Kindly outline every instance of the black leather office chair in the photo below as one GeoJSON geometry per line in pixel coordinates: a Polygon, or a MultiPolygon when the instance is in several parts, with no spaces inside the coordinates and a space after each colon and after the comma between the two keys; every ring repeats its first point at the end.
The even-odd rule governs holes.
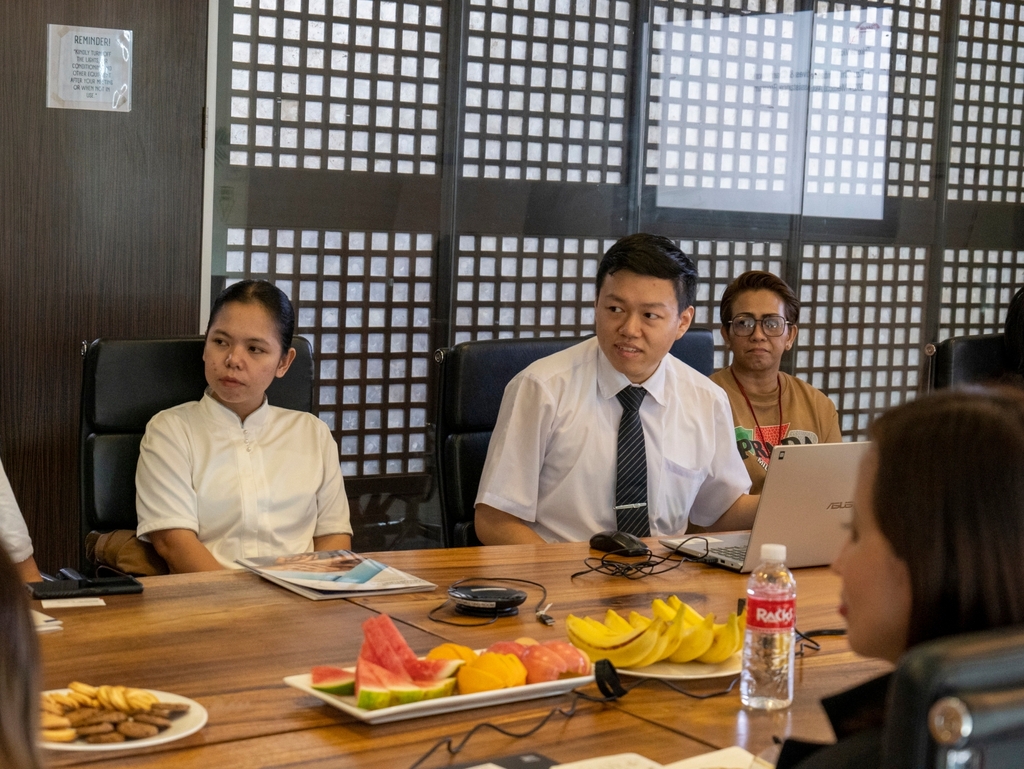
{"type": "Polygon", "coordinates": [[[892,680],[882,741],[883,755],[882,766],[886,769],[933,769],[940,766],[949,769],[1017,769],[1024,761],[1024,627],[1014,627],[941,639],[915,647],[904,656],[892,680]]]}
{"type": "Polygon", "coordinates": [[[931,390],[970,384],[996,381],[1004,374],[1012,370],[1002,333],[984,335],[953,337],[944,341],[937,346],[931,362],[931,390]]]}
{"type": "MultiPolygon", "coordinates": [[[[80,467],[81,568],[89,569],[84,549],[85,537],[92,531],[104,532],[137,528],[134,481],[140,443],[149,419],[161,410],[202,398],[206,385],[202,356],[204,339],[199,337],[129,340],[97,339],[85,350],[80,419],[79,463],[80,467]]],[[[313,364],[311,347],[306,339],[296,336],[293,340],[296,358],[285,376],[274,381],[266,393],[271,405],[311,412],[313,405],[313,364]]]]}
{"type": "MultiPolygon", "coordinates": [[[[436,428],[435,451],[444,545],[448,547],[480,544],[473,530],[474,504],[491,434],[496,421],[505,387],[512,378],[531,363],[582,341],[576,337],[547,337],[491,340],[466,342],[435,353],[435,359],[440,365],[440,379],[436,428]]],[[[713,372],[714,341],[712,331],[705,329],[690,329],[672,348],[672,354],[706,376],[713,372]]]]}

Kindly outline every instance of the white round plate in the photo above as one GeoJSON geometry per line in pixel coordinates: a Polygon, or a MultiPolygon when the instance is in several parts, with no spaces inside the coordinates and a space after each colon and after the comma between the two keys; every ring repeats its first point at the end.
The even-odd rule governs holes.
{"type": "Polygon", "coordinates": [[[632,669],[617,669],[618,673],[629,676],[672,680],[691,680],[720,677],[735,675],[741,671],[741,654],[737,652],[725,661],[717,664],[710,664],[697,662],[681,663],[659,662],[642,668],[632,669]]]}
{"type": "MultiPolygon", "coordinates": [[[[90,744],[81,739],[71,742],[64,743],[40,741],[40,746],[47,749],[65,751],[113,751],[139,749],[171,742],[188,736],[198,731],[207,723],[208,714],[205,708],[197,702],[182,696],[157,690],[147,690],[161,701],[170,702],[186,703],[191,706],[188,712],[171,720],[171,726],[152,737],[125,741],[120,743],[90,744]]],[[[69,693],[69,689],[52,690],[52,692],[69,693]]]]}

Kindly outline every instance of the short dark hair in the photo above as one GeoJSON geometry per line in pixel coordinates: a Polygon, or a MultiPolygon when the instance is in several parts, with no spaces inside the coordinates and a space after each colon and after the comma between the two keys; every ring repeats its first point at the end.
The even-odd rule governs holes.
{"type": "Polygon", "coordinates": [[[733,318],[732,305],[738,295],[747,291],[767,290],[776,294],[783,303],[785,308],[785,318],[791,324],[796,324],[799,319],[800,303],[793,291],[785,281],[769,272],[763,271],[748,271],[739,276],[725,289],[720,302],[720,319],[723,326],[731,322],[733,318]]]}
{"type": "Polygon", "coordinates": [[[1004,342],[1009,363],[1017,374],[1024,375],[1024,287],[1020,287],[1014,295],[1009,304],[1004,327],[1004,342]]]}
{"type": "Polygon", "coordinates": [[[667,279],[674,283],[679,313],[694,304],[698,274],[692,260],[671,240],[665,237],[646,233],[637,233],[619,239],[605,254],[598,268],[596,279],[596,288],[599,295],[606,276],[625,270],[644,276],[667,279]]]}
{"type": "Polygon", "coordinates": [[[0,639],[0,737],[0,766],[36,769],[42,765],[37,747],[39,720],[39,681],[40,677],[38,645],[27,593],[11,560],[5,550],[0,546],[0,619],[3,629],[0,639]]]}
{"type": "Polygon", "coordinates": [[[285,293],[268,281],[247,279],[228,286],[220,292],[213,304],[206,332],[208,334],[216,318],[225,304],[235,302],[246,304],[259,304],[269,313],[275,324],[282,347],[282,351],[286,352],[291,346],[295,323],[295,316],[291,302],[285,293]]]}
{"type": "Polygon", "coordinates": [[[985,389],[945,390],[893,409],[877,419],[869,430],[879,462],[872,496],[877,523],[896,555],[908,565],[913,599],[907,645],[950,635],[1024,623],[1024,393],[1009,387],[985,389]]]}

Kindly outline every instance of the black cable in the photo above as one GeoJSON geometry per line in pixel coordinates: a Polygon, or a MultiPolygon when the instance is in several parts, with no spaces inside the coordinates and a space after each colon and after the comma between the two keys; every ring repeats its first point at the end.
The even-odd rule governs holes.
{"type": "Polygon", "coordinates": [[[550,711],[535,725],[523,733],[515,732],[488,722],[476,724],[457,744],[454,737],[448,736],[440,739],[409,768],[417,769],[437,750],[443,746],[452,757],[462,751],[472,736],[483,729],[492,729],[506,736],[519,739],[532,736],[557,714],[570,718],[575,714],[579,701],[605,703],[617,700],[637,687],[650,683],[661,684],[687,697],[702,700],[731,693],[739,679],[737,674],[725,689],[712,692],[700,693],[689,692],[664,679],[640,678],[628,686],[621,684],[616,669],[606,660],[599,660],[595,665],[595,681],[604,695],[600,697],[588,695],[578,690],[571,691],[573,698],[568,708],[555,707],[550,711]]]}
{"type": "Polygon", "coordinates": [[[484,729],[492,729],[503,735],[514,738],[523,738],[531,736],[541,729],[544,725],[556,715],[562,715],[570,719],[575,713],[578,701],[581,697],[578,692],[573,692],[574,696],[568,710],[556,707],[543,717],[541,721],[525,732],[519,733],[508,730],[489,722],[478,723],[456,744],[452,735],[440,739],[424,754],[417,761],[411,765],[410,769],[416,769],[425,761],[439,748],[444,746],[450,755],[454,756],[461,752],[467,743],[474,734],[484,729]]]}

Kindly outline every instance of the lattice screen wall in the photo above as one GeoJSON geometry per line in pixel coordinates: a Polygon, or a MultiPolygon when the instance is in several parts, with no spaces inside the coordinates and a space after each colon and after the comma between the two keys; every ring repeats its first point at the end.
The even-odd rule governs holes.
{"type": "Polygon", "coordinates": [[[376,0],[234,0],[230,114],[230,164],[240,166],[295,168],[438,174],[440,110],[444,18],[441,4],[427,0],[380,1],[376,0]]]}
{"type": "Polygon", "coordinates": [[[839,408],[844,435],[862,439],[871,418],[885,409],[913,398],[918,388],[923,331],[928,252],[926,247],[856,246],[836,245],[805,246],[802,256],[799,295],[802,304],[795,373],[829,395],[839,408]]]}
{"type": "MultiPolygon", "coordinates": [[[[944,197],[956,205],[1022,204],[1021,122],[1024,109],[1024,5],[982,0],[876,0],[852,3],[823,1],[798,15],[793,0],[652,0],[652,25],[645,27],[632,0],[321,0],[231,0],[227,116],[228,168],[235,170],[293,169],[353,180],[414,175],[440,184],[446,120],[458,122],[458,143],[449,149],[457,177],[491,183],[499,201],[506,184],[527,182],[572,190],[625,189],[630,176],[629,130],[642,125],[644,195],[661,186],[731,193],[745,189],[792,194],[800,207],[819,194],[827,211],[879,194],[893,204],[944,197]],[[745,91],[782,81],[785,63],[802,54],[810,64],[811,90],[745,91]],[[459,102],[444,105],[449,46],[461,38],[459,102]],[[649,33],[648,83],[634,69],[639,29],[649,33]],[[951,122],[948,156],[937,142],[942,115],[951,122]],[[629,113],[635,88],[643,88],[643,116],[629,113]],[[941,81],[945,57],[954,57],[954,84],[941,81]],[[949,2],[955,2],[956,29],[944,28],[949,2]],[[796,40],[799,18],[811,19],[805,41],[796,40]],[[948,178],[935,178],[935,162],[949,159],[948,178]],[[883,41],[888,55],[867,57],[883,41]]],[[[375,228],[231,226],[224,238],[228,279],[269,276],[297,302],[301,333],[315,343],[318,411],[339,438],[347,476],[424,472],[426,423],[431,419],[429,356],[434,348],[463,340],[507,336],[588,334],[593,328],[594,273],[610,238],[578,231],[577,223],[546,210],[545,236],[472,224],[457,231],[396,231],[390,211],[375,228]],[[451,260],[452,285],[436,286],[440,259],[451,260]],[[430,335],[439,321],[450,326],[447,340],[430,335]]],[[[998,331],[1014,288],[1024,283],[1024,249],[934,248],[934,244],[869,245],[843,233],[842,223],[821,243],[766,237],[733,219],[719,236],[687,237],[689,222],[682,218],[667,230],[693,256],[700,274],[695,324],[718,328],[717,304],[727,282],[748,268],[795,276],[803,306],[795,372],[831,396],[842,412],[844,434],[858,438],[875,412],[911,397],[919,386],[927,301],[940,301],[938,337],[998,331]],[[927,275],[940,275],[940,286],[928,286],[927,275]]],[[[715,366],[729,363],[719,344],[715,366]]]]}
{"type": "Polygon", "coordinates": [[[1005,322],[1007,307],[1016,288],[1024,285],[1024,251],[949,249],[943,255],[942,289],[939,334],[940,341],[950,337],[1001,332],[1005,322]]]}
{"type": "Polygon", "coordinates": [[[734,205],[746,189],[788,195],[789,201],[761,196],[755,210],[799,212],[802,182],[805,212],[817,215],[841,202],[856,207],[864,195],[927,199],[932,193],[934,146],[941,49],[941,0],[861,3],[817,2],[813,13],[794,13],[794,3],[759,0],[737,3],[655,0],[646,162],[648,186],[731,190],[734,205]]]}
{"type": "Polygon", "coordinates": [[[631,4],[622,0],[517,0],[470,0],[468,14],[464,132],[461,171],[465,177],[475,177],[617,184],[622,181],[625,113],[628,94],[627,65],[631,41],[631,4]]]}
{"type": "Polygon", "coordinates": [[[1022,202],[1022,113],[1024,109],[1024,5],[1018,2],[965,1],[961,4],[950,158],[948,198],[952,200],[1006,202],[1022,202]]]}
{"type": "Polygon", "coordinates": [[[315,411],[338,436],[344,476],[423,472],[425,464],[429,363],[434,346],[429,327],[434,301],[435,237],[432,233],[354,232],[251,228],[230,228],[227,270],[229,283],[244,278],[270,279],[290,297],[297,312],[297,333],[311,341],[316,365],[315,411]]]}

